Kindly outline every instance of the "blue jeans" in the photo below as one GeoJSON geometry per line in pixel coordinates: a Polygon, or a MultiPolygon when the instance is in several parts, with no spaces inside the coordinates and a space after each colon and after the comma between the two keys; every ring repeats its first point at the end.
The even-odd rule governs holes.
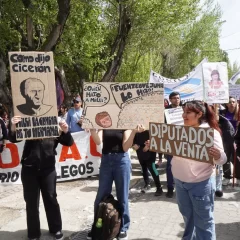
{"type": "Polygon", "coordinates": [[[131,164],[128,153],[121,153],[103,154],[101,160],[99,180],[99,186],[97,194],[94,205],[94,209],[95,217],[97,212],[98,206],[105,196],[111,194],[113,181],[115,182],[116,194],[121,207],[122,219],[121,227],[120,231],[127,231],[129,227],[130,223],[129,207],[128,200],[130,182],[131,164]]]}
{"type": "Polygon", "coordinates": [[[165,155],[165,156],[167,160],[166,172],[167,178],[167,188],[170,189],[174,189],[174,181],[171,168],[172,167],[171,162],[171,161],[173,157],[174,156],[169,155],[165,155]]]}
{"type": "Polygon", "coordinates": [[[176,196],[177,201],[179,209],[183,217],[185,224],[185,228],[182,240],[216,240],[215,229],[214,217],[213,215],[214,207],[215,181],[215,176],[204,181],[196,183],[186,183],[179,180],[175,178],[176,196]]]}

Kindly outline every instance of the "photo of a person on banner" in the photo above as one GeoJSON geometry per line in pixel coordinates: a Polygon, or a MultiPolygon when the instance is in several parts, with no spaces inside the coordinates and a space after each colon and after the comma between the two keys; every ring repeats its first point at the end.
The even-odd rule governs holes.
{"type": "Polygon", "coordinates": [[[220,75],[218,70],[213,70],[211,73],[211,81],[210,79],[209,84],[212,89],[217,89],[222,88],[220,87],[224,84],[223,83],[220,78],[220,75]]]}

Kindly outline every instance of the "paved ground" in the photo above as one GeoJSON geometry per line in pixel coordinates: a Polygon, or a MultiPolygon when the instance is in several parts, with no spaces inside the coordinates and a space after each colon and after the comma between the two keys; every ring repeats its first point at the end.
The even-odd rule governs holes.
{"type": "MultiPolygon", "coordinates": [[[[134,240],[148,240],[181,239],[183,228],[183,221],[178,209],[175,198],[169,200],[165,196],[157,197],[154,196],[154,188],[149,192],[145,194],[140,194],[140,189],[143,184],[141,177],[140,168],[136,160],[132,160],[133,166],[133,174],[131,182],[132,187],[129,198],[130,202],[131,224],[129,232],[129,239],[134,240]]],[[[86,238],[86,234],[91,224],[93,217],[93,203],[95,198],[98,185],[97,177],[93,177],[87,179],[57,184],[58,199],[61,207],[65,240],[81,240],[86,238]]],[[[25,204],[22,195],[22,185],[14,185],[0,186],[0,240],[18,240],[27,239],[26,232],[25,204]]],[[[240,240],[240,210],[239,206],[240,194],[239,189],[234,189],[230,186],[225,189],[224,197],[216,199],[215,206],[215,216],[216,222],[217,240],[240,240]]],[[[48,228],[42,202],[40,204],[40,211],[42,234],[41,240],[53,240],[53,237],[48,234],[48,228]]],[[[165,163],[163,163],[160,172],[162,182],[166,192],[166,177],[164,171],[165,163]]]]}

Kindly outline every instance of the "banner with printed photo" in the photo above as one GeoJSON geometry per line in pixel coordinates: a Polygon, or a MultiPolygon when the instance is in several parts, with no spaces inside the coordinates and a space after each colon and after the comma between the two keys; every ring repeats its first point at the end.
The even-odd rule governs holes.
{"type": "Polygon", "coordinates": [[[229,99],[229,89],[228,76],[227,63],[225,62],[209,62],[203,64],[204,87],[204,101],[205,101],[210,104],[217,103],[228,103],[229,99]]]}
{"type": "Polygon", "coordinates": [[[173,79],[167,78],[153,71],[150,72],[150,76],[149,81],[151,83],[163,83],[164,85],[164,98],[168,100],[169,98],[169,94],[174,91],[179,92],[181,97],[182,102],[184,102],[194,100],[203,100],[203,79],[202,64],[208,61],[206,60],[208,59],[203,59],[194,69],[183,77],[177,79],[173,79]]]}
{"type": "Polygon", "coordinates": [[[183,111],[182,107],[176,107],[178,108],[173,108],[165,109],[164,111],[167,124],[182,125],[183,125],[183,116],[182,118],[183,111]]]}
{"type": "MultiPolygon", "coordinates": [[[[83,132],[73,133],[72,135],[74,140],[74,144],[70,147],[64,146],[59,143],[57,147],[56,164],[57,180],[58,182],[63,181],[84,178],[95,175],[99,174],[99,169],[101,154],[101,149],[98,148],[91,138],[89,133],[82,131],[83,132]]],[[[15,144],[8,142],[5,149],[0,155],[0,184],[21,184],[21,168],[20,159],[22,155],[24,145],[24,141],[15,144]]]]}
{"type": "Polygon", "coordinates": [[[55,74],[53,56],[53,52],[9,52],[10,69],[14,116],[22,116],[22,121],[17,124],[17,129],[16,131],[18,140],[29,139],[33,139],[55,137],[59,135],[58,131],[56,91],[55,80],[55,74]]]}
{"type": "Polygon", "coordinates": [[[214,142],[214,130],[211,128],[204,128],[184,126],[174,125],[162,123],[150,123],[149,129],[150,139],[150,150],[154,152],[160,152],[189,159],[196,161],[213,164],[213,158],[209,156],[209,149],[213,146],[214,142]]]}
{"type": "Polygon", "coordinates": [[[163,113],[164,109],[163,98],[163,83],[128,83],[124,82],[120,83],[102,83],[85,83],[83,95],[84,103],[84,113],[83,128],[110,129],[132,129],[136,128],[137,124],[143,124],[147,129],[150,121],[164,122],[163,113]]]}

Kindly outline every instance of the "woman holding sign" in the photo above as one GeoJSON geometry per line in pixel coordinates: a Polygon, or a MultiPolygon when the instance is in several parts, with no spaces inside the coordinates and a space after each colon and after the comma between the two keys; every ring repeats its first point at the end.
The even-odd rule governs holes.
{"type": "MultiPolygon", "coordinates": [[[[128,154],[128,150],[132,147],[135,135],[137,133],[143,132],[145,130],[143,125],[138,125],[135,129],[131,130],[121,130],[117,129],[101,130],[96,132],[95,128],[91,130],[91,134],[95,143],[98,145],[103,144],[102,152],[102,156],[100,168],[99,182],[99,186],[97,194],[94,205],[94,221],[96,216],[99,203],[107,196],[112,193],[112,187],[113,181],[115,182],[116,192],[117,198],[119,202],[121,210],[121,214],[122,218],[120,232],[118,239],[128,239],[127,233],[130,223],[128,200],[130,179],[131,166],[131,162],[128,154]]],[[[92,239],[93,232],[92,231],[88,233],[87,239],[92,239]]]]}
{"type": "MultiPolygon", "coordinates": [[[[26,203],[27,222],[28,240],[35,240],[40,239],[41,234],[39,212],[39,206],[40,192],[41,192],[47,218],[49,230],[50,233],[54,235],[56,240],[61,240],[63,239],[61,214],[59,205],[57,200],[56,185],[56,177],[55,162],[56,148],[59,143],[66,146],[71,146],[73,143],[73,139],[68,129],[68,125],[65,121],[61,121],[59,124],[61,135],[57,138],[50,138],[26,140],[24,146],[24,148],[21,160],[22,165],[21,178],[23,186],[23,191],[24,199],[26,203]]],[[[14,143],[17,142],[16,137],[16,124],[21,121],[21,116],[14,116],[11,120],[11,129],[9,133],[9,140],[14,143]]]]}
{"type": "MultiPolygon", "coordinates": [[[[216,240],[214,218],[213,214],[214,206],[214,197],[216,184],[215,183],[215,166],[210,164],[195,161],[176,156],[173,156],[172,163],[172,172],[175,180],[176,192],[176,196],[179,209],[184,218],[185,226],[184,234],[182,239],[187,240],[216,240]]],[[[224,152],[221,134],[215,115],[213,111],[208,104],[201,101],[192,101],[184,103],[183,107],[183,117],[185,126],[199,127],[202,128],[210,127],[214,129],[214,146],[210,148],[209,156],[213,158],[214,164],[221,165],[226,162],[226,155],[224,152]]]]}

